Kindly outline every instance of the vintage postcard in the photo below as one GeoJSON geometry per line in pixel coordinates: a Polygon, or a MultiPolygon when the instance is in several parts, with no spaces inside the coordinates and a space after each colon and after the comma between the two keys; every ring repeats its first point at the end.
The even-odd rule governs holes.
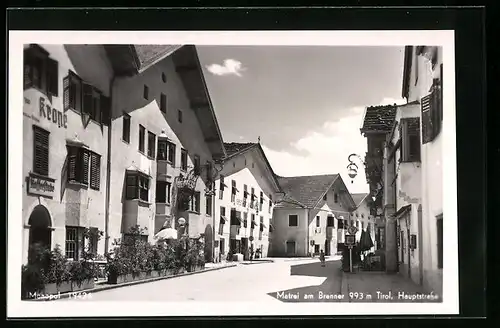
{"type": "Polygon", "coordinates": [[[421,31],[144,32],[80,31],[10,31],[9,36],[9,122],[8,315],[18,317],[350,315],[457,314],[459,301],[455,123],[454,31],[421,31]]]}

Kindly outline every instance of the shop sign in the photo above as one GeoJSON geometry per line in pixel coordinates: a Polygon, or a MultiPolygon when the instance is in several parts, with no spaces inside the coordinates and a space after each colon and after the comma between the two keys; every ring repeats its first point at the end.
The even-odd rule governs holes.
{"type": "Polygon", "coordinates": [[[67,115],[64,113],[52,107],[48,104],[45,103],[45,99],[42,97],[40,97],[39,102],[39,115],[41,118],[45,118],[49,121],[53,123],[58,125],[59,129],[60,128],[62,127],[67,128],[67,115]]]}
{"type": "Polygon", "coordinates": [[[345,238],[345,243],[347,246],[351,246],[355,244],[355,235],[346,235],[345,238]]]}
{"type": "Polygon", "coordinates": [[[30,173],[28,177],[28,193],[43,196],[49,197],[53,197],[55,189],[55,180],[51,178],[47,177],[40,176],[32,173],[30,173]]]}

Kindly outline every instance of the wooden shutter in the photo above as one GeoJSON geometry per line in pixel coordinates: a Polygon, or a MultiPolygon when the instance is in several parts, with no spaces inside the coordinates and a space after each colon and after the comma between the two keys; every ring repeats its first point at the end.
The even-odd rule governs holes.
{"type": "Polygon", "coordinates": [[[48,176],[49,172],[49,132],[40,128],[36,126],[33,126],[34,138],[34,169],[33,167],[34,172],[43,175],[48,176]]]}
{"type": "Polygon", "coordinates": [[[81,176],[80,178],[80,182],[84,184],[88,184],[89,176],[89,167],[90,155],[88,151],[83,149],[80,149],[80,154],[81,158],[80,163],[78,163],[80,166],[80,172],[81,176]]]}
{"type": "Polygon", "coordinates": [[[68,151],[68,181],[75,180],[77,179],[77,172],[76,174],[77,166],[77,149],[74,147],[67,147],[68,151]]]}
{"type": "Polygon", "coordinates": [[[47,69],[47,90],[48,94],[50,94],[54,96],[58,96],[58,62],[50,58],[47,58],[47,63],[46,61],[47,69]]]}
{"type": "Polygon", "coordinates": [[[101,156],[95,153],[92,153],[91,158],[91,163],[90,180],[91,178],[90,184],[91,188],[98,190],[100,189],[100,162],[101,156]]]}
{"type": "Polygon", "coordinates": [[[420,123],[419,118],[409,118],[407,121],[407,131],[408,141],[406,145],[408,148],[408,160],[413,162],[420,161],[420,123]]]}
{"type": "Polygon", "coordinates": [[[431,111],[432,105],[432,94],[421,98],[421,106],[422,128],[422,145],[432,141],[433,139],[432,113],[431,111]]]}
{"type": "Polygon", "coordinates": [[[93,98],[93,102],[91,114],[92,119],[99,123],[101,123],[101,95],[99,91],[97,89],[93,88],[93,92],[92,94],[93,98]]]}
{"type": "Polygon", "coordinates": [[[84,83],[83,84],[83,100],[82,113],[89,115],[92,115],[93,111],[94,100],[93,93],[93,88],[90,84],[84,83]]]}
{"type": "Polygon", "coordinates": [[[101,100],[100,104],[101,110],[101,120],[102,124],[107,125],[109,125],[111,121],[111,103],[110,98],[105,96],[101,95],[101,100]]]}
{"type": "Polygon", "coordinates": [[[68,110],[70,106],[70,77],[68,74],[63,80],[63,107],[64,111],[68,110]]]}

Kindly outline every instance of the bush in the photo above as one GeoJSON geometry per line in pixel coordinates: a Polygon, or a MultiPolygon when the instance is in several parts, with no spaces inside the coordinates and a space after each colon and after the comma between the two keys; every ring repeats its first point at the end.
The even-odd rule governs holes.
{"type": "Polygon", "coordinates": [[[66,282],[72,279],[72,275],[69,270],[68,262],[65,256],[62,252],[59,245],[57,245],[54,250],[50,252],[50,263],[48,272],[46,273],[47,283],[56,283],[59,285],[64,282],[66,282]]]}
{"type": "Polygon", "coordinates": [[[32,264],[22,265],[22,284],[21,288],[23,293],[21,294],[23,299],[29,297],[29,293],[41,293],[44,289],[45,283],[46,285],[46,280],[45,276],[40,268],[32,264]]]}

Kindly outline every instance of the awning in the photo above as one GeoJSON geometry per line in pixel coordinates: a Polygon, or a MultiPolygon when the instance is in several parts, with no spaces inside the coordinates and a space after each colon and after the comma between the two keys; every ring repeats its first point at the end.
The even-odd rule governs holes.
{"type": "Polygon", "coordinates": [[[268,227],[263,223],[261,221],[261,226],[265,228],[268,227]]]}
{"type": "Polygon", "coordinates": [[[221,215],[220,217],[221,223],[223,223],[227,222],[227,218],[226,217],[221,215]]]}
{"type": "Polygon", "coordinates": [[[411,204],[409,204],[402,207],[395,213],[394,217],[397,219],[398,219],[402,216],[408,211],[411,210],[411,204]]]}

